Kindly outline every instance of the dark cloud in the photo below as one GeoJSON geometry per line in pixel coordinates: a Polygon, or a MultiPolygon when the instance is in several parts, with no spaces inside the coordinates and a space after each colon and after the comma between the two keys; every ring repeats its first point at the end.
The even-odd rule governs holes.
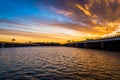
{"type": "MultiPolygon", "coordinates": [[[[108,28],[113,29],[109,31],[111,32],[117,29],[118,26],[120,22],[120,0],[73,0],[71,1],[65,0],[63,1],[64,2],[57,4],[62,6],[64,8],[59,9],[57,6],[53,6],[61,11],[65,11],[72,12],[72,14],[70,15],[66,15],[69,17],[75,22],[77,23],[73,24],[75,23],[68,23],[67,26],[65,25],[67,24],[62,24],[62,26],[66,26],[67,28],[70,28],[78,30],[81,28],[84,29],[82,28],[86,29],[86,32],[87,30],[89,34],[90,31],[88,31],[87,28],[93,32],[93,33],[97,31],[99,32],[98,35],[100,32],[101,31],[99,30],[97,30],[93,28],[97,27],[101,28],[104,27],[104,29],[107,27],[110,27],[108,28]],[[80,24],[78,24],[78,22],[81,23],[88,25],[90,26],[88,27],[84,26],[80,24]],[[80,5],[80,8],[78,8],[77,9],[76,4],[80,5]],[[91,15],[86,15],[89,13],[91,15]],[[65,5],[66,6],[63,6],[61,5],[65,5]],[[112,22],[112,26],[111,24],[112,22]]],[[[104,31],[104,35],[105,34],[105,30],[104,30],[102,30],[101,33],[104,31]]],[[[63,15],[65,14],[64,12],[63,15]]],[[[81,29],[80,31],[82,31],[81,29]]]]}
{"type": "Polygon", "coordinates": [[[120,11],[120,4],[119,0],[94,0],[96,1],[91,1],[89,4],[91,5],[90,10],[92,13],[98,16],[100,16],[98,17],[104,19],[102,20],[111,21],[115,21],[119,19],[120,17],[120,13],[119,15],[120,11]]]}

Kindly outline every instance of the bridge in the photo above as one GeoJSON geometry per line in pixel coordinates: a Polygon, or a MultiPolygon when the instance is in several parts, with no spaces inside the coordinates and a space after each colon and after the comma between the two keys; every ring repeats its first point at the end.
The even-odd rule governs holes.
{"type": "Polygon", "coordinates": [[[120,37],[115,37],[111,38],[107,38],[95,40],[90,40],[79,42],[69,43],[68,46],[76,47],[85,48],[99,49],[105,50],[109,50],[120,51],[120,37]]]}

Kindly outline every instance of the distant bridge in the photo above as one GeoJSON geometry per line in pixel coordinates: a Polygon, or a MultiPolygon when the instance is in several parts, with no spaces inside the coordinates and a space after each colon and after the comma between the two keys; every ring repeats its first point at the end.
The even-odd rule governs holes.
{"type": "Polygon", "coordinates": [[[112,38],[101,39],[95,40],[90,40],[79,42],[71,43],[67,46],[77,47],[84,48],[89,48],[98,49],[109,50],[120,51],[120,37],[116,37],[112,38]]]}
{"type": "Polygon", "coordinates": [[[120,40],[120,37],[116,37],[118,38],[110,38],[98,40],[89,40],[84,42],[88,42],[86,43],[94,42],[102,42],[111,41],[120,40]]]}

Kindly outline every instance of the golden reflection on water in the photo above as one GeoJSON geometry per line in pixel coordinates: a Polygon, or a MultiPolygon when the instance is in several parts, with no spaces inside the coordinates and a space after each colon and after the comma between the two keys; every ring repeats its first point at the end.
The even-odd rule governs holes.
{"type": "Polygon", "coordinates": [[[3,79],[3,76],[6,80],[7,79],[6,74],[9,74],[10,79],[16,79],[16,77],[19,79],[23,78],[28,79],[26,78],[34,79],[38,79],[36,80],[42,79],[46,79],[53,80],[57,79],[58,80],[68,79],[73,80],[82,80],[80,79],[87,80],[93,80],[97,79],[104,80],[118,80],[120,77],[120,54],[119,52],[114,52],[104,51],[85,49],[76,48],[62,47],[30,47],[28,48],[14,48],[0,49],[0,65],[1,71],[0,69],[1,74],[0,75],[0,79],[3,79]]]}

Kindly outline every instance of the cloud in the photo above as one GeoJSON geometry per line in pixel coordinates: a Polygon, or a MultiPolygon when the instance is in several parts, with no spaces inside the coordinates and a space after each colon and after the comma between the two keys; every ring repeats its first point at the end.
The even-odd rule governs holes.
{"type": "MultiPolygon", "coordinates": [[[[2,3],[6,4],[10,4],[5,6],[4,5],[0,6],[0,10],[6,10],[2,12],[0,16],[0,29],[6,29],[12,31],[14,35],[22,36],[40,37],[39,35],[43,35],[41,37],[45,38],[62,39],[66,40],[69,39],[76,39],[80,40],[80,37],[83,37],[83,35],[87,37],[91,36],[94,37],[100,37],[106,35],[108,32],[109,34],[118,31],[120,22],[120,0],[61,0],[63,1],[57,0],[29,0],[31,1],[25,0],[21,0],[20,2],[12,3],[8,1],[2,3]],[[8,10],[7,6],[10,6],[9,12],[8,10]],[[22,32],[15,32],[15,30],[20,31],[22,32]],[[34,36],[30,34],[35,33],[35,36],[34,36]],[[22,3],[22,2],[24,2],[23,6],[22,3]],[[16,5],[19,4],[19,6],[16,5]],[[65,37],[67,36],[68,38],[65,37]],[[108,27],[108,31],[107,29],[108,27]]],[[[9,35],[9,31],[2,31],[2,35],[3,34],[9,35]]]]}
{"type": "Polygon", "coordinates": [[[76,3],[76,7],[83,11],[86,15],[91,16],[91,14],[88,10],[84,9],[81,5],[77,4],[76,3]]]}
{"type": "Polygon", "coordinates": [[[19,25],[26,25],[22,23],[14,20],[4,19],[0,19],[0,23],[12,24],[19,25]]]}

